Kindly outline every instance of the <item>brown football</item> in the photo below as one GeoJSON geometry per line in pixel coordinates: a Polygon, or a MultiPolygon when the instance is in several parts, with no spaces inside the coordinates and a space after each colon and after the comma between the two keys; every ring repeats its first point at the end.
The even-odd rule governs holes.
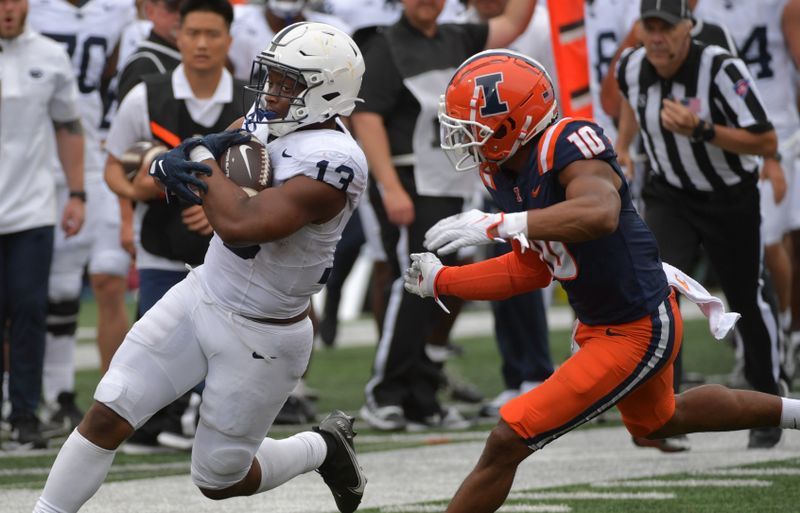
{"type": "Polygon", "coordinates": [[[152,160],[159,154],[168,150],[168,148],[158,141],[150,140],[142,140],[136,142],[123,153],[119,158],[126,176],[130,181],[134,178],[143,164],[149,165],[152,160]]]}
{"type": "Polygon", "coordinates": [[[267,149],[254,135],[248,142],[230,147],[220,156],[219,165],[228,178],[241,187],[251,196],[272,185],[272,174],[267,149]]]}

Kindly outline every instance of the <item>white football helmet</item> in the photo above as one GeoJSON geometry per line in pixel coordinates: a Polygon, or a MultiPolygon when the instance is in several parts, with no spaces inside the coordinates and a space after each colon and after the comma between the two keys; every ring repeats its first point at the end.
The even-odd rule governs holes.
{"type": "Polygon", "coordinates": [[[352,112],[357,101],[365,66],[362,55],[358,47],[348,35],[336,28],[322,23],[300,22],[288,26],[275,35],[267,48],[254,60],[250,83],[246,88],[256,94],[256,100],[247,117],[247,124],[269,123],[270,135],[282,136],[304,126],[325,121],[337,115],[347,116],[352,112]],[[285,117],[277,117],[276,113],[268,110],[266,98],[270,89],[269,77],[271,71],[274,78],[276,70],[283,79],[293,79],[299,86],[294,88],[273,86],[269,94],[290,99],[290,107],[285,117]]]}

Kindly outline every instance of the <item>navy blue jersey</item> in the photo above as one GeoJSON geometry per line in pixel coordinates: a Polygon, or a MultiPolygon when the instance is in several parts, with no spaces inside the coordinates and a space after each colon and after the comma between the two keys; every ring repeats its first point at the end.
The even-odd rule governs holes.
{"type": "Polygon", "coordinates": [[[666,277],[663,271],[655,238],[633,207],[626,181],[617,162],[613,147],[599,126],[587,120],[564,118],[543,132],[538,141],[538,151],[534,153],[524,172],[517,174],[501,170],[490,177],[482,177],[498,207],[505,212],[517,212],[548,207],[565,200],[565,191],[558,181],[558,172],[577,160],[598,159],[607,162],[623,180],[620,190],[621,206],[619,224],[615,232],[598,239],[576,243],[566,243],[555,241],[531,241],[532,245],[540,254],[564,288],[579,320],[588,325],[625,323],[638,319],[655,311],[669,293],[666,277]]]}

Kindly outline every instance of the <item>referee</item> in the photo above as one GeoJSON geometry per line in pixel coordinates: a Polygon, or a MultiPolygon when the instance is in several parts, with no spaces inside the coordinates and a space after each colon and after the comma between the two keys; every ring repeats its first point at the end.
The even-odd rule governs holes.
{"type": "MultiPolygon", "coordinates": [[[[617,78],[623,100],[617,149],[621,165],[631,165],[628,149],[638,126],[653,171],[643,192],[647,223],[656,235],[664,261],[682,269],[690,267],[701,245],[706,251],[731,308],[743,315],[738,326],[745,353],[745,376],[755,390],[778,395],[779,363],[777,323],[763,295],[761,277],[763,245],[760,235],[760,210],[757,183],[763,156],[773,157],[777,151],[777,138],[745,64],[718,46],[707,46],[691,38],[692,22],[686,0],[642,0],[641,13],[643,47],[627,51],[619,61],[617,78]]],[[[748,448],[767,448],[780,441],[781,431],[776,428],[751,429],[748,448]]]]}

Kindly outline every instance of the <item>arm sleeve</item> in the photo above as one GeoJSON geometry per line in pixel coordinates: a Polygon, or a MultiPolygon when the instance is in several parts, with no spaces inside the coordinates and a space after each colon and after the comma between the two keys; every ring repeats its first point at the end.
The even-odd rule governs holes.
{"type": "Polygon", "coordinates": [[[753,79],[743,61],[737,58],[728,58],[721,67],[715,78],[716,91],[712,90],[712,98],[717,93],[715,99],[722,108],[726,115],[734,124],[738,128],[743,128],[755,133],[761,133],[771,130],[773,126],[768,117],[753,79]]]}
{"type": "Polygon", "coordinates": [[[522,254],[518,243],[514,242],[512,252],[473,264],[463,266],[445,267],[436,278],[435,288],[438,295],[450,295],[470,300],[501,300],[519,294],[546,287],[552,280],[551,271],[540,258],[538,252],[529,250],[522,254]]]}

